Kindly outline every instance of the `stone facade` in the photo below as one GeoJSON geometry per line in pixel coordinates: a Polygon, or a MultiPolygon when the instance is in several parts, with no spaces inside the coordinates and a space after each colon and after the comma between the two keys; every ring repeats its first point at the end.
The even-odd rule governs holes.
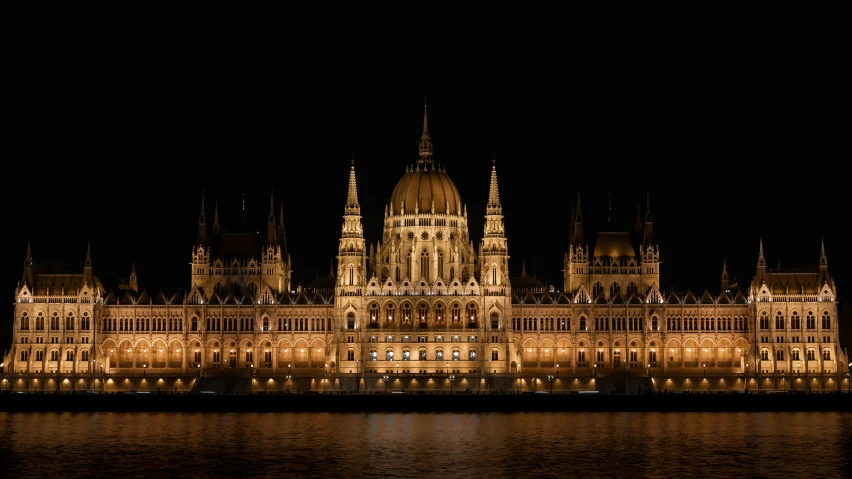
{"type": "Polygon", "coordinates": [[[572,212],[561,290],[526,275],[510,276],[496,166],[492,166],[483,237],[476,249],[469,235],[467,209],[445,168],[435,165],[425,111],[418,163],[407,168],[386,206],[382,239],[369,248],[363,235],[354,163],[350,169],[336,269],[306,287],[293,289],[282,215],[276,220],[272,198],[266,234],[221,232],[216,207],[209,231],[203,197],[196,244],[192,249],[190,289],[167,294],[138,291],[135,269],[122,292],[107,291],[93,272],[90,250],[82,272],[71,274],[39,273],[28,249],[22,279],[15,291],[14,340],[4,362],[5,388],[45,390],[197,390],[201,378],[243,378],[253,391],[520,390],[558,391],[613,390],[835,389],[848,387],[848,359],[838,344],[838,308],[823,246],[816,270],[767,270],[761,240],[755,277],[749,284],[730,284],[724,265],[718,293],[664,290],[659,283],[661,265],[649,201],[633,232],[598,232],[594,249],[586,243],[579,194],[572,212]]]}

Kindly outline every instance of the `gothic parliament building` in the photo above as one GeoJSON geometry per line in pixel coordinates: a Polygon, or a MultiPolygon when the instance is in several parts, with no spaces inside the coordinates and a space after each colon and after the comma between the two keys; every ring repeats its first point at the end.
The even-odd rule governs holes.
{"type": "Polygon", "coordinates": [[[271,199],[266,234],[220,231],[217,207],[210,223],[202,201],[196,244],[191,248],[191,284],[173,293],[139,291],[135,268],[122,291],[105,291],[88,251],[81,271],[71,274],[41,273],[27,248],[22,277],[14,293],[13,344],[4,359],[4,387],[34,390],[191,390],[203,378],[242,376],[254,391],[505,390],[622,390],[635,387],[656,390],[836,389],[845,386],[848,359],[839,347],[836,293],[823,246],[817,267],[805,270],[767,269],[761,240],[754,278],[747,284],[730,284],[723,265],[719,292],[680,292],[660,285],[661,262],[649,202],[638,232],[598,232],[592,245],[587,242],[579,196],[572,210],[564,260],[563,287],[559,293],[529,275],[511,276],[496,167],[492,165],[483,236],[476,247],[469,233],[467,208],[446,169],[433,163],[433,150],[425,110],[417,162],[406,168],[385,206],[382,239],[370,247],[364,237],[354,162],[350,169],[335,272],[296,290],[291,283],[291,260],[284,234],[283,215],[276,219],[271,199]]]}

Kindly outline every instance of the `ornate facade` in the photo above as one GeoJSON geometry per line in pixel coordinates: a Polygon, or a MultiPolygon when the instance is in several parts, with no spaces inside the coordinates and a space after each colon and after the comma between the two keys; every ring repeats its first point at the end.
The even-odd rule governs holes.
{"type": "Polygon", "coordinates": [[[266,234],[222,232],[216,206],[209,230],[203,196],[196,243],[191,250],[190,288],[172,293],[139,291],[135,268],[124,291],[106,291],[93,271],[90,251],[80,274],[39,273],[27,250],[23,276],[15,292],[14,339],[5,361],[6,387],[33,389],[190,389],[202,378],[243,375],[255,390],[520,389],[580,390],[589,389],[833,389],[845,384],[847,358],[839,346],[836,293],[823,246],[816,270],[768,270],[760,241],[756,274],[750,284],[730,284],[724,265],[718,294],[661,288],[659,247],[654,234],[650,200],[634,232],[598,232],[593,248],[586,242],[579,194],[571,215],[561,291],[525,274],[510,276],[496,165],[492,165],[483,236],[477,248],[469,234],[467,208],[445,168],[434,163],[426,112],[418,160],[406,169],[386,206],[381,241],[368,246],[362,226],[354,162],[350,169],[336,268],[304,288],[293,287],[282,213],[276,221],[272,198],[266,234]]]}

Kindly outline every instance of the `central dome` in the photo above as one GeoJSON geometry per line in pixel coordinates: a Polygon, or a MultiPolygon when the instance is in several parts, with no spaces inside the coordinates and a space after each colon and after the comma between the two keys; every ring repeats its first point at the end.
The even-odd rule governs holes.
{"type": "Polygon", "coordinates": [[[423,165],[416,168],[409,169],[396,185],[391,196],[391,202],[393,214],[415,214],[415,209],[422,214],[431,212],[434,200],[434,213],[439,214],[447,214],[460,215],[462,210],[461,200],[457,187],[444,170],[432,168],[427,165],[423,165]]]}

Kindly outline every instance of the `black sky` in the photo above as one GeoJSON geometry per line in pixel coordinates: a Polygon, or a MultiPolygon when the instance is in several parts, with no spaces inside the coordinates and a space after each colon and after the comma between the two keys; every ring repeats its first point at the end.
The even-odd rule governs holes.
{"type": "Polygon", "coordinates": [[[351,154],[355,155],[359,191],[368,242],[380,238],[383,208],[406,165],[416,162],[424,93],[428,99],[435,158],[455,181],[468,208],[475,245],[480,240],[492,157],[496,159],[512,266],[518,272],[523,258],[528,272],[558,286],[566,246],[570,203],[580,189],[588,243],[594,244],[594,231],[632,229],[638,204],[650,190],[655,229],[663,256],[663,286],[717,289],[723,258],[731,275],[751,279],[761,236],[770,266],[791,267],[817,263],[822,237],[842,301],[850,285],[847,194],[852,73],[849,33],[842,28],[802,27],[577,29],[522,32],[497,26],[414,40],[365,28],[292,30],[297,18],[277,23],[261,13],[213,19],[197,12],[179,11],[155,20],[121,12],[53,11],[46,35],[32,37],[29,51],[13,53],[15,88],[7,99],[7,170],[3,175],[7,230],[14,239],[3,248],[1,286],[10,301],[21,272],[27,241],[31,241],[35,261],[79,266],[90,240],[96,274],[126,276],[135,260],[141,284],[150,291],[187,287],[202,188],[206,194],[209,219],[218,200],[223,227],[237,227],[244,193],[247,224],[264,230],[271,190],[284,204],[285,225],[297,283],[327,274],[340,231],[351,154]]]}

